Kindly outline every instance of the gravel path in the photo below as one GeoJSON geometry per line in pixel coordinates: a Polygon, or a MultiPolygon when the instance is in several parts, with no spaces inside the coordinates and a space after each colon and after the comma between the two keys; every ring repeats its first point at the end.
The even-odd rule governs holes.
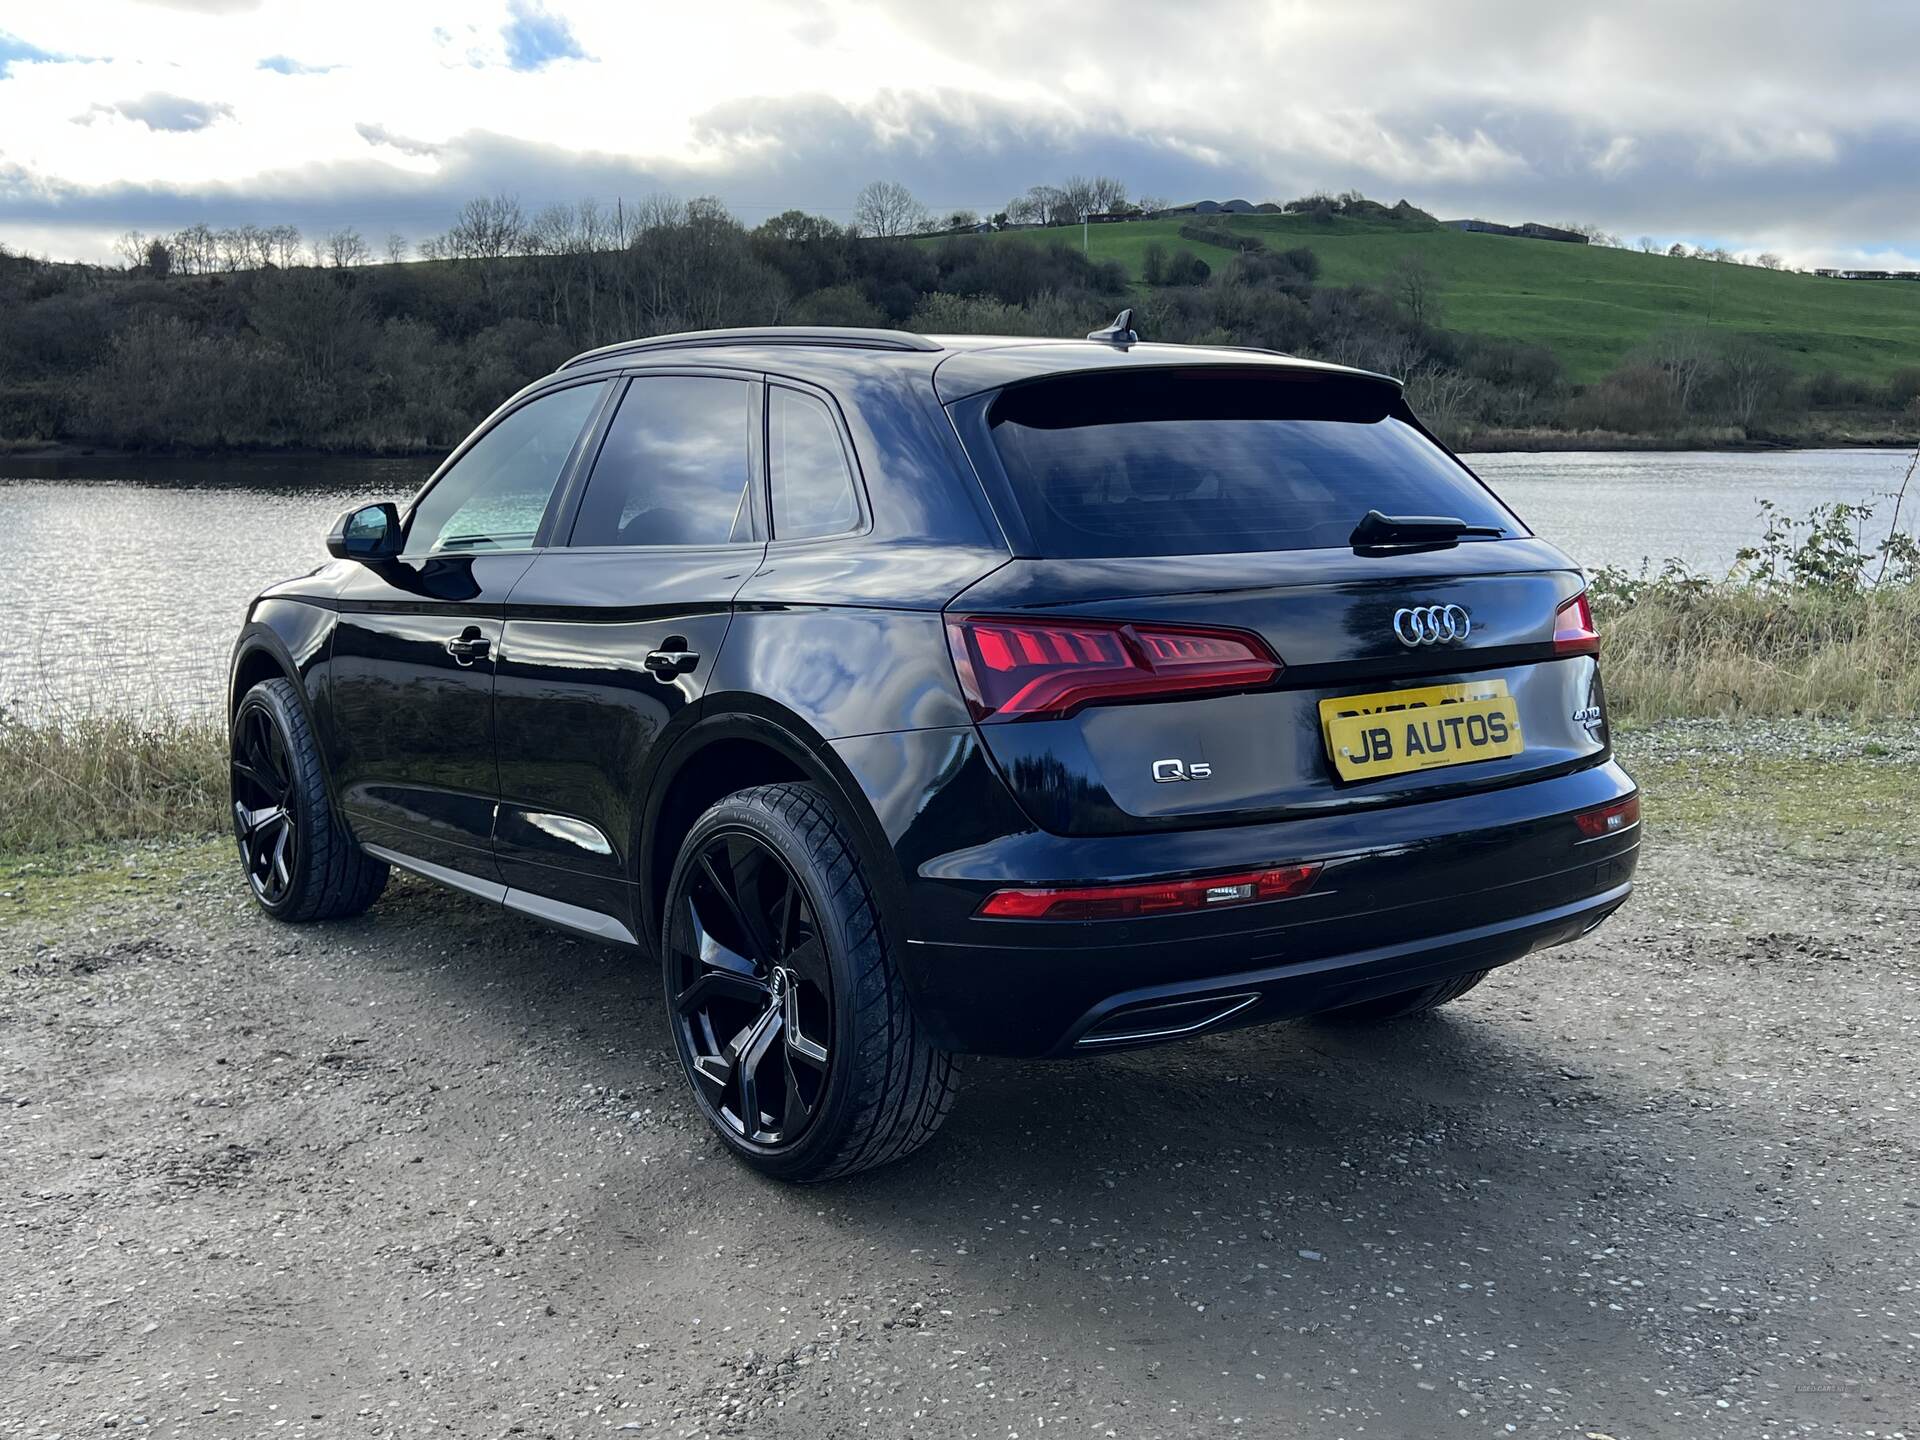
{"type": "Polygon", "coordinates": [[[975,1061],[944,1137],[903,1166],[818,1190],[779,1189],[734,1166],[706,1135],[673,1065],[652,974],[630,958],[405,881],[358,922],[293,931],[256,918],[224,871],[169,895],[0,930],[0,1435],[384,1435],[1167,1436],[1920,1436],[1920,1168],[1913,1106],[1920,993],[1920,890],[1912,873],[1732,857],[1656,836],[1635,903],[1595,938],[1512,966],[1444,1015],[1383,1035],[1284,1027],[1068,1065],[975,1061]]]}

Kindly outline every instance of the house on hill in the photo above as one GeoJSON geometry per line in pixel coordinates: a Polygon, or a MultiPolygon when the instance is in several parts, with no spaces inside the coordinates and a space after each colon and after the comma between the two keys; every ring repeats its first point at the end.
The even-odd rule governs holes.
{"type": "Polygon", "coordinates": [[[1583,245],[1589,243],[1588,237],[1578,232],[1533,222],[1526,222],[1514,227],[1478,219],[1440,221],[1443,227],[1468,232],[1550,240],[1583,245]]]}

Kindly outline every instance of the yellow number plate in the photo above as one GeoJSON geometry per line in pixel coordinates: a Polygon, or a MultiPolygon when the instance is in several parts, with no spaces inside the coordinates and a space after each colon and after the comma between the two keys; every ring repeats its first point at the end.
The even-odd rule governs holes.
{"type": "Polygon", "coordinates": [[[1328,752],[1342,780],[1361,780],[1514,755],[1525,749],[1516,705],[1503,679],[1405,689],[1321,700],[1319,710],[1328,752]]]}

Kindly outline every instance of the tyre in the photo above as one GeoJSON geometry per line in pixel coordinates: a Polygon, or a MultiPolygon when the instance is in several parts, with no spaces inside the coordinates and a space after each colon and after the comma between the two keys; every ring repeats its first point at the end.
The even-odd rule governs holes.
{"type": "Polygon", "coordinates": [[[952,1106],[956,1085],[955,1062],[925,1039],[908,1002],[875,899],[862,874],[849,835],[824,793],[809,784],[789,783],[757,787],[725,797],[698,818],[681,845],[663,904],[661,951],[668,1012],[678,1052],[701,1111],[730,1152],[760,1173],[786,1182],[831,1180],[900,1159],[932,1138],[952,1106]]]}
{"type": "Polygon", "coordinates": [[[361,914],[385,888],[389,866],[364,854],[335,813],[328,794],[318,748],[294,683],[283,677],[258,682],[244,696],[236,712],[230,737],[231,811],[244,872],[257,904],[275,919],[294,923],[361,914]]]}
{"type": "Polygon", "coordinates": [[[1388,995],[1319,1013],[1312,1018],[1323,1022],[1345,1024],[1378,1023],[1425,1013],[1459,998],[1482,982],[1491,971],[1481,970],[1461,974],[1433,984],[1388,995]]]}

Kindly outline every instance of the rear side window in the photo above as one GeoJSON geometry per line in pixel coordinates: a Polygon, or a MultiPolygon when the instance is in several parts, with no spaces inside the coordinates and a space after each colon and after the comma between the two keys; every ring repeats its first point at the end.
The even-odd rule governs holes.
{"type": "Polygon", "coordinates": [[[748,502],[751,455],[752,396],[750,382],[722,378],[664,376],[634,378],[619,404],[593,468],[570,539],[571,546],[621,546],[714,545],[750,538],[752,526],[748,502]]]}
{"type": "Polygon", "coordinates": [[[774,533],[775,539],[797,539],[837,534],[857,528],[860,516],[853,479],[835,422],[827,406],[818,398],[776,385],[769,390],[769,445],[774,533]]]}
{"type": "Polygon", "coordinates": [[[1197,370],[1075,376],[1017,386],[999,396],[988,413],[991,434],[1031,533],[1043,557],[1078,558],[1278,551],[1342,546],[1370,508],[1389,514],[1446,515],[1524,535],[1520,522],[1443,450],[1391,412],[1395,396],[1385,385],[1273,373],[1197,370]]]}

